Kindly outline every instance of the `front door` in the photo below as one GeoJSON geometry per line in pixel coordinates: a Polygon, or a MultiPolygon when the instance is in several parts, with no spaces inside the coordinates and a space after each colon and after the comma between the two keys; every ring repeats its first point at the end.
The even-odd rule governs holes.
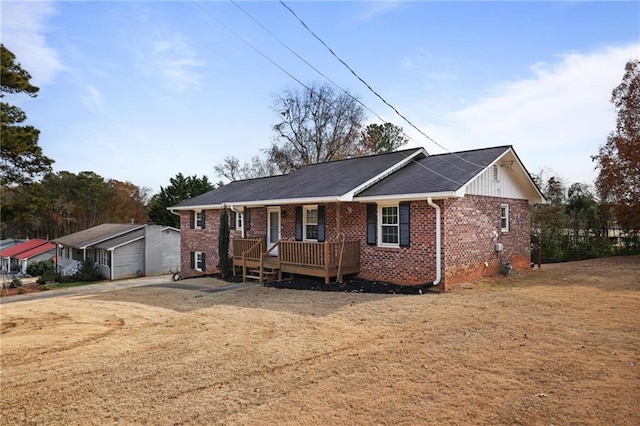
{"type": "MultiPolygon", "coordinates": [[[[268,221],[267,228],[267,250],[271,249],[280,239],[280,232],[281,228],[280,221],[280,207],[268,207],[267,210],[268,221]]],[[[278,254],[277,247],[272,250],[270,254],[276,255],[278,254]]]]}

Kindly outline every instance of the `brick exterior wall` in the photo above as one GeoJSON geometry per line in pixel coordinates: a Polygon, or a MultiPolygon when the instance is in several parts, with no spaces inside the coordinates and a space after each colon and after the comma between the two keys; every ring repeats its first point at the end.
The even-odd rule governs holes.
{"type": "Polygon", "coordinates": [[[445,287],[449,288],[459,283],[498,273],[503,262],[508,259],[514,268],[528,268],[530,263],[530,209],[528,201],[480,196],[468,195],[463,198],[445,200],[443,223],[443,258],[445,287]],[[509,205],[509,232],[500,232],[500,208],[503,203],[509,205]],[[498,253],[495,248],[497,242],[504,245],[503,251],[498,253]]]}
{"type": "Polygon", "coordinates": [[[359,236],[361,247],[361,271],[360,276],[366,279],[392,282],[398,284],[413,285],[431,282],[435,279],[435,209],[429,206],[426,201],[413,201],[410,207],[410,247],[381,247],[367,245],[366,236],[366,204],[356,204],[357,209],[352,210],[358,214],[352,221],[342,220],[348,223],[342,227],[348,230],[347,235],[359,236]]]}
{"type": "MultiPolygon", "coordinates": [[[[438,289],[445,290],[459,283],[498,272],[503,260],[509,259],[514,267],[528,267],[530,256],[530,224],[528,201],[467,195],[463,198],[437,201],[441,209],[442,245],[442,279],[438,289]],[[504,203],[509,205],[510,233],[500,233],[500,205],[504,203]],[[504,251],[498,255],[495,250],[495,242],[504,244],[504,251]],[[497,228],[498,238],[494,243],[493,234],[497,228]]],[[[344,233],[346,240],[359,239],[361,247],[361,278],[408,285],[425,284],[435,280],[435,210],[424,201],[412,201],[410,207],[411,247],[390,248],[367,245],[366,236],[367,217],[366,204],[356,203],[326,204],[325,217],[326,240],[331,241],[338,238],[338,220],[340,233],[344,233]]],[[[204,229],[190,229],[190,212],[181,212],[182,276],[187,277],[218,272],[217,234],[219,227],[220,210],[206,210],[204,229]],[[191,251],[200,251],[206,254],[206,270],[202,272],[190,270],[190,255],[191,251]]],[[[246,231],[245,238],[267,237],[267,207],[251,208],[251,229],[246,231]]],[[[281,206],[281,240],[295,240],[295,205],[281,206]]],[[[231,238],[241,237],[241,230],[231,230],[231,238]]]]}

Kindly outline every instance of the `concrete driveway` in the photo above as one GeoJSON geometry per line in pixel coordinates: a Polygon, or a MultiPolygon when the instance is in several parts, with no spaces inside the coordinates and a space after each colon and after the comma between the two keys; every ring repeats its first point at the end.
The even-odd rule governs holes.
{"type": "Polygon", "coordinates": [[[77,287],[53,289],[51,290],[12,296],[0,297],[0,304],[6,304],[24,301],[46,299],[54,297],[87,295],[120,290],[135,287],[146,287],[144,286],[175,288],[189,290],[193,290],[211,293],[237,289],[257,285],[253,283],[230,283],[216,278],[206,277],[193,278],[172,282],[172,275],[160,275],[162,276],[145,277],[114,281],[105,281],[77,287]]]}

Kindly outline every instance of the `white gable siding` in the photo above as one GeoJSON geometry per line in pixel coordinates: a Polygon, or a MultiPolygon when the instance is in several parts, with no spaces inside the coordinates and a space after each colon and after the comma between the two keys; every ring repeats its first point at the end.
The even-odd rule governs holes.
{"type": "Polygon", "coordinates": [[[513,167],[504,166],[498,165],[498,181],[494,180],[494,172],[493,165],[479,175],[466,186],[466,193],[470,194],[504,198],[527,199],[526,195],[514,177],[513,167]]]}

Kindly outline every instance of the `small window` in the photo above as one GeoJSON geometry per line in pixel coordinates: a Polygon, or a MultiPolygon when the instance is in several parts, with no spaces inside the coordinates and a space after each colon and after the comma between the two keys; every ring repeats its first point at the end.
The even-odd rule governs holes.
{"type": "Polygon", "coordinates": [[[318,206],[304,206],[304,240],[318,240],[318,206]]]}
{"type": "Polygon", "coordinates": [[[110,267],[110,252],[106,250],[99,250],[98,255],[98,263],[101,265],[105,266],[110,267]]]}
{"type": "Polygon", "coordinates": [[[203,271],[204,269],[204,254],[201,252],[195,252],[194,255],[194,269],[198,271],[203,271]]]}
{"type": "Polygon", "coordinates": [[[244,230],[243,225],[243,219],[244,221],[243,213],[238,212],[237,211],[235,215],[236,221],[236,228],[234,229],[240,230],[244,230]]]}
{"type": "Polygon", "coordinates": [[[379,233],[380,237],[379,241],[381,245],[398,246],[399,242],[399,227],[398,206],[380,206],[379,216],[381,217],[379,233]]]}
{"type": "Polygon", "coordinates": [[[203,227],[203,212],[199,211],[196,211],[194,215],[194,228],[197,229],[202,229],[203,227]]]}
{"type": "Polygon", "coordinates": [[[509,230],[509,206],[506,204],[502,204],[501,207],[500,217],[501,231],[504,232],[508,232],[509,230]]]}

